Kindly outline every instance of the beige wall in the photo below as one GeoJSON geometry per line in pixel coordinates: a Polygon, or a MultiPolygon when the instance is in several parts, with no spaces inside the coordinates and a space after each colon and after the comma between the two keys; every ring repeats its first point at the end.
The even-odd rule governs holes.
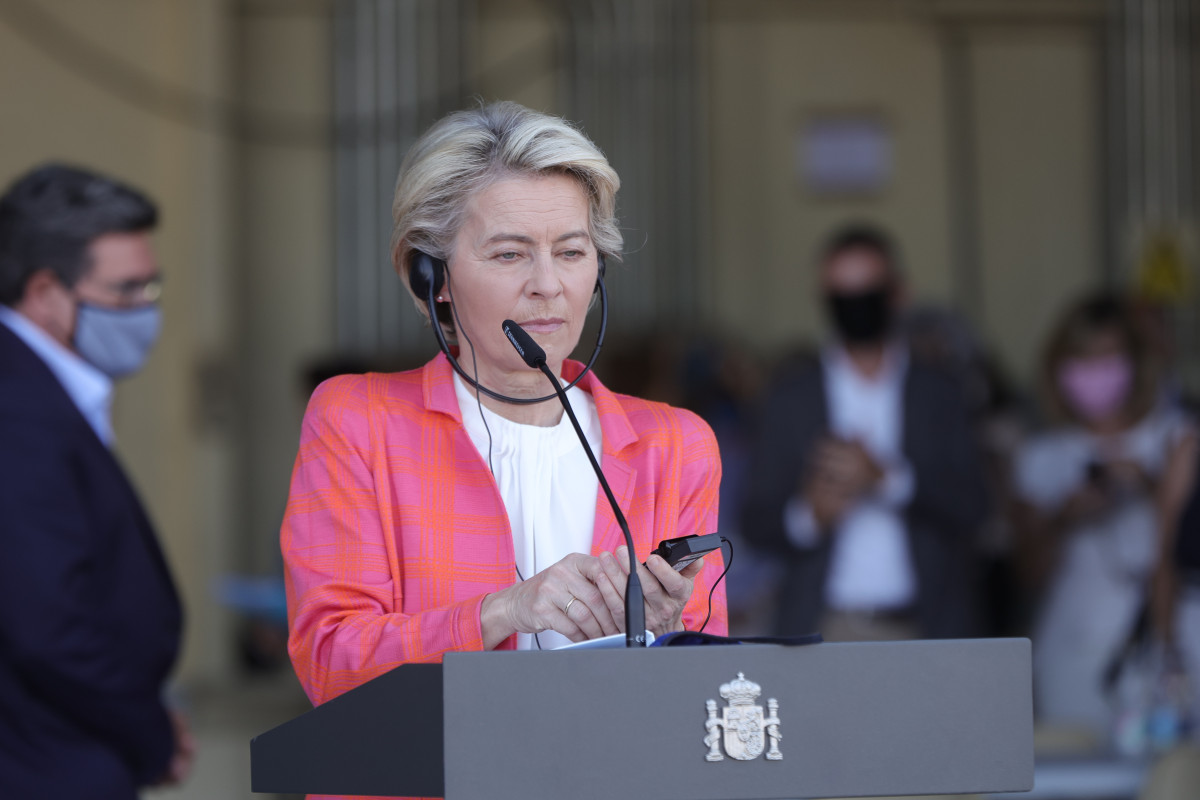
{"type": "Polygon", "coordinates": [[[1100,66],[1095,37],[1085,30],[1054,29],[1033,37],[1026,31],[983,31],[974,36],[970,62],[977,89],[973,108],[979,156],[979,185],[982,329],[1022,380],[1032,381],[1044,339],[1067,299],[1099,284],[1102,211],[1098,81],[1100,66]]]}
{"type": "Polygon", "coordinates": [[[558,94],[559,81],[565,77],[557,69],[556,49],[561,47],[562,31],[542,0],[490,0],[478,3],[479,19],[468,40],[469,76],[466,80],[476,86],[480,97],[486,101],[511,100],[533,108],[553,113],[564,113],[558,94]]]}
{"type": "Polygon", "coordinates": [[[944,300],[949,294],[947,187],[941,65],[936,31],[919,21],[812,18],[802,4],[713,2],[710,51],[712,150],[712,222],[721,324],[765,346],[816,334],[821,324],[814,296],[813,252],[830,228],[847,219],[870,219],[885,225],[897,234],[916,293],[944,300]],[[863,200],[814,198],[797,179],[794,158],[798,131],[815,113],[844,111],[878,114],[894,134],[895,173],[890,186],[879,197],[863,200]]]}
{"type": "Polygon", "coordinates": [[[841,222],[859,218],[881,223],[896,235],[907,265],[914,302],[950,302],[975,312],[975,323],[1018,377],[1027,378],[1051,316],[1064,299],[1099,276],[1099,66],[1093,4],[1061,4],[1045,19],[1031,3],[992,4],[985,19],[968,12],[983,4],[948,4],[944,15],[919,4],[844,3],[713,0],[707,46],[709,54],[713,237],[721,323],[767,349],[819,335],[822,323],[814,292],[812,254],[824,236],[841,222]],[[883,119],[893,135],[894,171],[889,187],[866,200],[814,197],[797,178],[794,155],[799,128],[816,113],[868,112],[883,119]],[[969,142],[951,142],[948,137],[956,114],[950,80],[966,81],[969,142]],[[974,217],[976,264],[964,263],[955,245],[954,226],[964,213],[974,217]],[[946,56],[954,36],[964,43],[966,75],[948,73],[960,66],[946,56]],[[973,174],[962,178],[952,145],[974,155],[973,174]],[[972,269],[982,304],[973,309],[969,289],[972,269]]]}

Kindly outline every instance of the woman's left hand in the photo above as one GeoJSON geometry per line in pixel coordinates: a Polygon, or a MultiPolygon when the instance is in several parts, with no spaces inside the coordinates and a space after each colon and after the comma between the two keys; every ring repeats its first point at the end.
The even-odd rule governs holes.
{"type": "MultiPolygon", "coordinates": [[[[642,586],[646,613],[646,627],[656,636],[684,629],[682,618],[684,608],[692,594],[695,578],[703,568],[703,559],[699,559],[678,572],[659,556],[651,555],[645,564],[638,564],[638,576],[642,586]]],[[[624,545],[616,549],[615,554],[603,553],[600,557],[607,581],[596,581],[617,625],[624,632],[624,594],[629,572],[628,550],[624,545]]]]}

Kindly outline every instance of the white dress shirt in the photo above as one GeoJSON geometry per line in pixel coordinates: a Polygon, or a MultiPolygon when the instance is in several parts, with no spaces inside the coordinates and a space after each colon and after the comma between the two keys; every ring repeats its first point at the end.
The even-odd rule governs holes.
{"type": "MultiPolygon", "coordinates": [[[[477,403],[475,391],[455,375],[455,389],[466,430],[484,461],[488,463],[502,496],[512,531],[518,579],[527,579],[572,553],[591,553],[599,482],[565,411],[558,425],[550,427],[522,424],[504,418],[477,403]]],[[[600,459],[602,436],[598,413],[591,395],[576,386],[566,394],[594,453],[600,459]]],[[[518,649],[550,649],[570,642],[567,638],[551,630],[537,635],[518,633],[518,649]]]]}
{"type": "Polygon", "coordinates": [[[114,440],[111,418],[113,387],[112,380],[72,351],[66,348],[35,324],[10,307],[0,304],[0,324],[4,324],[40,357],[62,385],[73,402],[105,445],[111,446],[114,440]]]}
{"type": "MultiPolygon", "coordinates": [[[[916,580],[902,511],[914,494],[914,475],[902,452],[903,388],[908,362],[907,349],[895,344],[886,351],[884,369],[873,379],[860,374],[841,347],[829,346],[821,353],[831,434],[843,439],[860,441],[886,473],[875,492],[853,505],[843,516],[832,533],[832,554],[825,586],[825,602],[830,609],[848,611],[875,611],[909,607],[916,598],[916,580]]],[[[785,528],[793,545],[810,549],[820,544],[820,532],[808,503],[796,496],[785,509],[785,528]]]]}

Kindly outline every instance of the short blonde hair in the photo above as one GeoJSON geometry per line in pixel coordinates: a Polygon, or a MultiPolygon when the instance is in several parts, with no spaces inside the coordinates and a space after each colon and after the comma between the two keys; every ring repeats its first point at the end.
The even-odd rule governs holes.
{"type": "MultiPolygon", "coordinates": [[[[453,242],[464,222],[467,203],[473,195],[505,176],[563,174],[578,180],[589,202],[589,234],[596,249],[606,257],[620,259],[623,243],[615,214],[619,177],[596,145],[564,119],[532,110],[514,102],[499,102],[453,113],[436,122],[409,150],[399,171],[392,207],[393,227],[390,246],[392,263],[410,294],[409,270],[415,249],[448,262],[453,242]]],[[[413,295],[419,312],[427,316],[426,298],[413,295]]],[[[453,326],[447,318],[439,322],[452,333],[453,326]]]]}

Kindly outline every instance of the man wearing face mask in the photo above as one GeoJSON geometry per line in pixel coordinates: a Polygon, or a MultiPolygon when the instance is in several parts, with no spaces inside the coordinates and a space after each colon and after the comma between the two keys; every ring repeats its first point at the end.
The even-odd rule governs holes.
{"type": "Polygon", "coordinates": [[[141,786],[179,782],[190,767],[192,744],[181,717],[168,711],[162,700],[163,685],[178,650],[182,616],[174,585],[150,524],[114,455],[110,409],[113,381],[141,368],[158,333],[160,274],[148,239],[158,217],[154,205],[137,191],[83,169],[47,164],[20,177],[0,198],[0,554],[0,797],[81,797],[134,800],[141,786]]]}
{"type": "Polygon", "coordinates": [[[894,323],[904,287],[890,240],[872,227],[854,226],[836,233],[822,250],[819,271],[820,288],[834,335],[816,358],[785,365],[766,395],[750,473],[756,477],[747,495],[743,529],[750,540],[781,553],[787,564],[779,598],[778,634],[797,634],[820,630],[828,640],[872,640],[972,635],[976,611],[971,570],[973,538],[986,513],[984,476],[967,405],[955,378],[911,360],[906,347],[894,336],[894,323]]]}

